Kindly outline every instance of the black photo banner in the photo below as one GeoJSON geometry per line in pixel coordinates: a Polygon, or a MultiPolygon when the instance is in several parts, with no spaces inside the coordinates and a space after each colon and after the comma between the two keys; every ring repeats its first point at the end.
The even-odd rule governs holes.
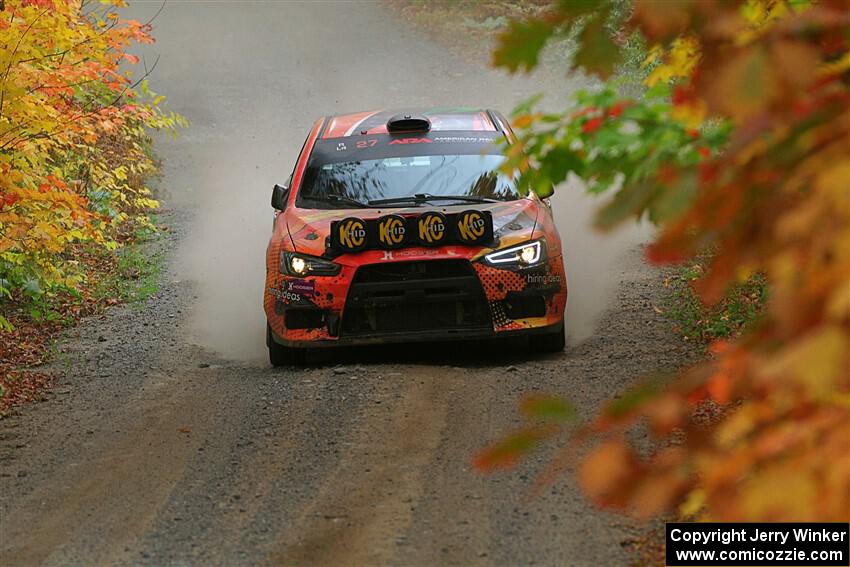
{"type": "Polygon", "coordinates": [[[846,566],[850,565],[850,554],[848,550],[850,535],[849,523],[666,523],[666,566],[846,566]]]}
{"type": "Polygon", "coordinates": [[[471,246],[483,246],[491,243],[493,239],[493,224],[491,212],[471,209],[458,213],[445,214],[437,211],[429,211],[418,215],[406,216],[391,214],[372,219],[363,219],[356,217],[350,217],[331,223],[330,249],[338,253],[350,253],[370,249],[383,249],[390,250],[408,246],[438,246],[450,244],[457,244],[471,246]]]}

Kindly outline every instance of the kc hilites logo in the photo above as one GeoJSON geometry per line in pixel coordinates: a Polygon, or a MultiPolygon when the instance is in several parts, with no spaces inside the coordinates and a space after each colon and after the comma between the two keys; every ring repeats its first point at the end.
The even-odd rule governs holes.
{"type": "Polygon", "coordinates": [[[406,240],[406,222],[403,217],[396,215],[387,215],[377,220],[377,232],[379,241],[383,247],[392,249],[400,247],[404,245],[406,240]]]}
{"type": "Polygon", "coordinates": [[[447,223],[446,218],[442,213],[434,212],[421,215],[417,221],[417,234],[419,242],[426,245],[436,245],[442,242],[445,238],[447,223]]]}
{"type": "Polygon", "coordinates": [[[346,218],[337,225],[338,237],[338,242],[341,247],[349,251],[356,251],[362,249],[366,243],[366,226],[363,220],[356,218],[346,218]]]}
{"type": "Polygon", "coordinates": [[[459,214],[456,218],[456,223],[457,235],[460,240],[466,243],[477,243],[485,238],[487,231],[487,220],[481,212],[474,210],[470,210],[459,214]]]}

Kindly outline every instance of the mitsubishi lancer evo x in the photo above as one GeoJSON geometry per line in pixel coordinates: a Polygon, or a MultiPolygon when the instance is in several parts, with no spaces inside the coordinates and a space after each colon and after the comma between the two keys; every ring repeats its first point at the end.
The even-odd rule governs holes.
{"type": "Polygon", "coordinates": [[[359,344],[493,338],[528,333],[532,350],[542,352],[563,351],[567,287],[560,240],[547,202],[519,190],[513,177],[502,172],[505,145],[515,139],[506,119],[494,110],[434,110],[428,111],[380,111],[334,116],[318,120],[309,134],[287,185],[273,187],[274,229],[267,249],[264,300],[270,361],[275,366],[301,363],[309,348],[359,344]]]}

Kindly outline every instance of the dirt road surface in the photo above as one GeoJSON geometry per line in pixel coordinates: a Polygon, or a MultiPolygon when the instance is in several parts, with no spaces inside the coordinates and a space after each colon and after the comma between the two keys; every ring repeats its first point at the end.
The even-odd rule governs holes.
{"type": "MultiPolygon", "coordinates": [[[[628,542],[640,528],[590,507],[569,475],[531,500],[529,489],[548,458],[544,453],[507,475],[482,476],[469,469],[475,451],[518,423],[517,401],[525,392],[558,392],[575,401],[584,417],[647,368],[674,368],[686,354],[653,307],[661,297],[658,275],[644,265],[636,248],[603,276],[616,284],[610,307],[585,342],[573,341],[562,355],[534,359],[521,348],[505,350],[456,344],[347,350],[327,356],[311,369],[271,369],[261,358],[263,332],[259,298],[265,237],[270,225],[268,198],[271,183],[285,179],[311,121],[323,113],[383,106],[472,103],[505,108],[542,86],[477,69],[403,29],[376,4],[171,3],[157,19],[159,42],[145,56],[162,55],[152,86],[170,95],[172,108],[190,117],[193,127],[177,140],[160,143],[171,210],[163,217],[170,234],[152,246],[165,249],[172,259],[158,292],[146,305],[122,307],[72,330],[58,346],[54,366],[65,374],[47,400],[0,422],[0,563],[4,565],[244,565],[435,565],[617,565],[628,563],[628,542]]],[[[138,3],[137,16],[150,17],[159,4],[138,3]]]]}

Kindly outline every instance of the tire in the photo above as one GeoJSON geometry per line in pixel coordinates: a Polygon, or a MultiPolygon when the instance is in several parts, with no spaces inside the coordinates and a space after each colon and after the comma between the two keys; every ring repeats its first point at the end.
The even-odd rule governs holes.
{"type": "Polygon", "coordinates": [[[530,336],[530,346],[532,351],[538,353],[558,353],[563,352],[565,346],[565,328],[562,324],[558,331],[537,335],[530,336]]]}
{"type": "Polygon", "coordinates": [[[281,345],[274,340],[270,326],[267,325],[267,343],[269,354],[269,360],[272,366],[277,367],[290,365],[299,366],[305,364],[306,361],[307,349],[300,349],[288,347],[281,345]]]}

